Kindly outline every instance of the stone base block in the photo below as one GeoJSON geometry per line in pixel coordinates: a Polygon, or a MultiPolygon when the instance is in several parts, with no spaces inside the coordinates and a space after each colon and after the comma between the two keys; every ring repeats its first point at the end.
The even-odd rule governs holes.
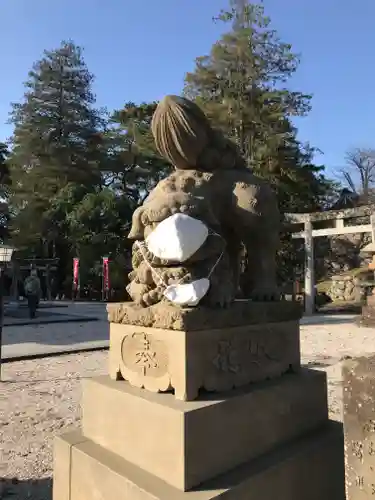
{"type": "Polygon", "coordinates": [[[188,331],[154,328],[116,323],[110,323],[110,337],[109,372],[112,379],[127,379],[131,385],[154,392],[174,391],[176,398],[189,401],[197,398],[201,388],[210,391],[223,391],[272,378],[278,377],[291,369],[298,370],[300,366],[299,331],[299,319],[294,319],[290,321],[254,324],[238,327],[193,331],[188,331]]]}
{"type": "Polygon", "coordinates": [[[133,302],[113,303],[107,304],[108,322],[113,323],[185,331],[200,331],[209,329],[228,328],[258,324],[268,322],[283,322],[301,318],[303,310],[299,302],[281,300],[273,302],[255,302],[246,299],[236,300],[227,308],[209,308],[200,306],[183,308],[177,307],[168,301],[159,303],[149,307],[141,307],[133,302]]]}
{"type": "Polygon", "coordinates": [[[237,390],[221,398],[212,395],[211,399],[183,402],[176,400],[172,394],[155,394],[132,387],[125,381],[113,381],[108,377],[101,377],[85,380],[83,388],[83,434],[89,439],[181,490],[186,490],[267,452],[271,449],[295,438],[327,422],[328,417],[325,373],[302,369],[299,374],[284,375],[276,381],[271,381],[237,390]]]}
{"type": "MultiPolygon", "coordinates": [[[[55,448],[55,472],[53,500],[185,500],[216,500],[345,500],[344,483],[343,444],[341,425],[332,423],[321,430],[287,445],[202,485],[197,489],[187,492],[180,491],[123,459],[117,455],[84,438],[78,431],[56,439],[55,448]]],[[[216,453],[222,453],[219,445],[216,453]]]]}
{"type": "Polygon", "coordinates": [[[347,500],[364,500],[370,498],[375,498],[375,355],[371,354],[366,356],[355,358],[343,364],[343,396],[344,418],[347,500]]]}

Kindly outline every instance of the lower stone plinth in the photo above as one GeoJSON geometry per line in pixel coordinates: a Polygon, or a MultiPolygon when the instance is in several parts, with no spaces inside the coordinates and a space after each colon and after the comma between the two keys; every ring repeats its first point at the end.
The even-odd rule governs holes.
{"type": "Polygon", "coordinates": [[[355,358],[343,364],[343,396],[344,418],[347,500],[364,500],[370,498],[375,498],[375,354],[355,358]]]}
{"type": "MultiPolygon", "coordinates": [[[[80,432],[74,432],[55,439],[55,468],[53,500],[181,500],[185,499],[194,500],[283,500],[345,500],[342,426],[332,423],[305,438],[299,439],[227,473],[188,492],[182,492],[90,440],[85,439],[80,432]]],[[[219,443],[216,452],[221,453],[219,443]]]]}
{"type": "Polygon", "coordinates": [[[98,377],[83,381],[83,409],[82,428],[84,436],[182,491],[188,490],[251,459],[257,457],[322,425],[328,421],[326,374],[318,371],[304,369],[298,374],[285,375],[279,379],[237,390],[225,395],[207,397],[190,402],[180,402],[171,394],[156,394],[132,387],[126,381],[113,381],[106,377],[98,377]]]}
{"type": "Polygon", "coordinates": [[[299,319],[293,319],[288,321],[276,322],[264,322],[243,326],[191,331],[166,329],[114,323],[110,324],[109,374],[114,381],[123,378],[133,386],[153,392],[165,392],[173,390],[177,399],[189,401],[196,399],[201,389],[209,391],[220,392],[278,377],[289,371],[298,371],[300,366],[299,331],[299,319]]]}

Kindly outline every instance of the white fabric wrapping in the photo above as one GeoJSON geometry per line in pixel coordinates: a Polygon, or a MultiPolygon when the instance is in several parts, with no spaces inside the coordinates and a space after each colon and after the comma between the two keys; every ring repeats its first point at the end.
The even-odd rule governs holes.
{"type": "Polygon", "coordinates": [[[204,278],[185,284],[177,284],[169,285],[165,290],[163,294],[170,301],[177,305],[184,306],[196,306],[200,301],[206,294],[210,286],[210,282],[208,278],[204,278]]]}
{"type": "Polygon", "coordinates": [[[158,258],[178,262],[183,262],[190,258],[203,244],[206,240],[208,235],[208,228],[203,222],[199,220],[182,213],[177,213],[163,220],[151,233],[145,240],[148,250],[158,258]]]}

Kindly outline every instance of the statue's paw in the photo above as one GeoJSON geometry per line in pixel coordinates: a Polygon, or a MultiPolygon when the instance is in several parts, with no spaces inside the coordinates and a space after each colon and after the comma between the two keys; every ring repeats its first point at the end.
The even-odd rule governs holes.
{"type": "Polygon", "coordinates": [[[161,301],[163,297],[162,291],[158,288],[149,291],[143,295],[142,300],[144,306],[149,307],[161,301]]]}
{"type": "Polygon", "coordinates": [[[260,286],[262,287],[257,287],[253,289],[250,295],[251,300],[261,302],[269,302],[276,301],[280,300],[280,291],[276,288],[278,287],[274,287],[268,286],[270,287],[260,286]]]}
{"type": "Polygon", "coordinates": [[[225,308],[230,306],[233,302],[235,297],[232,290],[230,286],[227,286],[215,291],[210,291],[210,292],[207,298],[207,306],[214,308],[225,308]]]}
{"type": "Polygon", "coordinates": [[[126,286],[126,290],[131,298],[135,303],[143,305],[142,304],[142,298],[144,294],[147,294],[149,287],[146,285],[139,283],[136,279],[132,281],[126,286]]]}

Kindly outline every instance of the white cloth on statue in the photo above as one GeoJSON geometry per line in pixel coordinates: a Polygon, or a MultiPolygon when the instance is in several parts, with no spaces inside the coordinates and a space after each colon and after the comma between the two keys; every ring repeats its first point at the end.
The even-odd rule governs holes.
{"type": "Polygon", "coordinates": [[[209,232],[207,226],[201,221],[182,213],[177,213],[163,220],[150,234],[145,240],[148,250],[157,257],[161,259],[179,262],[184,262],[190,258],[205,242],[209,232]]]}
{"type": "MultiPolygon", "coordinates": [[[[207,277],[192,281],[189,283],[181,283],[184,279],[183,277],[178,283],[167,285],[159,274],[149,261],[144,251],[144,244],[150,252],[159,258],[179,262],[183,262],[190,258],[205,242],[209,233],[208,227],[201,221],[185,214],[178,213],[169,217],[160,223],[154,231],[146,238],[145,243],[140,242],[136,242],[140,250],[145,261],[159,281],[159,285],[163,285],[165,288],[163,295],[171,302],[180,306],[196,306],[208,292],[210,285],[210,277],[224,254],[222,252],[216,262],[212,267],[207,277]]],[[[212,233],[219,237],[222,237],[216,233],[212,233]]]]}
{"type": "Polygon", "coordinates": [[[178,284],[178,283],[170,285],[164,290],[163,294],[169,301],[181,306],[196,306],[200,301],[207,293],[210,286],[210,282],[208,278],[203,278],[201,279],[192,281],[192,282],[184,284],[178,284]]]}

